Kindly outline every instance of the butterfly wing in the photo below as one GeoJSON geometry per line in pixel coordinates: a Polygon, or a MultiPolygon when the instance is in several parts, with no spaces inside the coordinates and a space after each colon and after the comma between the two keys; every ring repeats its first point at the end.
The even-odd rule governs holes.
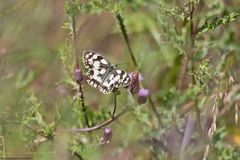
{"type": "Polygon", "coordinates": [[[115,84],[116,89],[117,88],[121,87],[125,87],[129,85],[131,81],[130,77],[129,77],[128,73],[120,69],[116,69],[117,76],[118,74],[120,78],[118,80],[115,84]]]}
{"type": "Polygon", "coordinates": [[[102,79],[100,74],[99,74],[101,70],[102,69],[93,69],[89,70],[86,74],[87,78],[87,82],[90,83],[88,84],[95,88],[97,88],[101,85],[102,79]]]}
{"type": "Polygon", "coordinates": [[[86,68],[89,69],[95,69],[106,68],[110,66],[111,65],[109,61],[104,58],[99,54],[93,51],[87,50],[89,51],[84,51],[83,54],[83,62],[86,68]]]}
{"type": "Polygon", "coordinates": [[[95,88],[98,88],[101,84],[108,68],[111,65],[109,61],[104,58],[99,54],[93,51],[89,50],[83,52],[83,61],[84,65],[88,71],[87,70],[86,76],[88,77],[87,80],[88,84],[95,88]]]}
{"type": "Polygon", "coordinates": [[[83,52],[83,62],[87,70],[86,76],[88,77],[87,81],[92,87],[97,88],[98,88],[101,93],[106,94],[110,93],[114,88],[124,87],[129,85],[130,83],[130,78],[126,72],[122,70],[115,68],[111,71],[110,67],[113,67],[109,61],[101,56],[101,55],[93,51],[88,50],[83,52]]]}
{"type": "Polygon", "coordinates": [[[130,78],[126,72],[122,70],[118,69],[116,69],[112,71],[108,76],[101,84],[100,86],[99,84],[99,88],[98,86],[100,92],[106,94],[110,93],[114,88],[124,87],[129,85],[130,83],[130,78]]]}

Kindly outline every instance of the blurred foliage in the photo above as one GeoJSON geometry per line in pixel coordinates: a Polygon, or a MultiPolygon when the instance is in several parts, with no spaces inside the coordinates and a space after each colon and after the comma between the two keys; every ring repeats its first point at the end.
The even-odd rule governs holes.
{"type": "Polygon", "coordinates": [[[186,158],[194,160],[201,159],[206,155],[207,159],[230,160],[238,160],[240,156],[240,132],[238,120],[240,65],[240,43],[239,0],[213,0],[208,2],[200,0],[179,0],[175,1],[159,0],[92,0],[88,1],[74,0],[13,0],[0,2],[0,152],[0,158],[23,157],[37,159],[102,159],[106,160],[119,159],[129,160],[134,159],[178,159],[182,160],[186,158]],[[112,110],[115,105],[114,94],[103,95],[87,84],[85,75],[82,83],[82,91],[84,95],[84,101],[81,97],[73,74],[76,67],[80,67],[82,73],[86,73],[81,58],[82,52],[89,49],[98,51],[114,64],[125,64],[118,66],[130,73],[138,70],[144,78],[139,85],[150,90],[150,96],[146,104],[139,105],[133,95],[125,88],[119,90],[117,96],[117,105],[116,116],[125,109],[130,110],[116,119],[100,128],[87,132],[76,132],[71,129],[86,129],[97,126],[111,119],[112,110]],[[102,143],[101,138],[105,137],[104,127],[111,128],[112,136],[109,143],[102,143]],[[130,49],[137,60],[138,66],[134,65],[130,49]],[[86,121],[86,114],[89,121],[89,127],[86,121]],[[83,101],[86,108],[81,107],[83,101]],[[211,148],[206,152],[208,144],[211,148]],[[209,131],[214,133],[210,136],[209,131]]]}

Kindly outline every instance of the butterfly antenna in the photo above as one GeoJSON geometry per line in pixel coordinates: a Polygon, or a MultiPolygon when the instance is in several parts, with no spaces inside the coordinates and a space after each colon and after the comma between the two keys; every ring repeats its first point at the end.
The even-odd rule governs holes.
{"type": "Polygon", "coordinates": [[[118,63],[120,64],[116,64],[116,66],[127,65],[129,65],[129,63],[118,63]]]}

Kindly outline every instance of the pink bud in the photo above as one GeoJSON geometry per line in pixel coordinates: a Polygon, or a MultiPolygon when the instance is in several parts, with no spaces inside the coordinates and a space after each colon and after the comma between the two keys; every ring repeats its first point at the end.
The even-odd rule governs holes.
{"type": "MultiPolygon", "coordinates": [[[[137,72],[131,72],[130,74],[129,72],[130,79],[131,77],[131,82],[129,86],[129,91],[133,94],[137,94],[139,92],[139,88],[140,84],[139,86],[139,80],[140,76],[138,75],[141,75],[137,72]]],[[[142,76],[141,77],[142,79],[142,76]]]]}
{"type": "Polygon", "coordinates": [[[147,99],[147,98],[149,95],[149,90],[147,89],[141,88],[138,93],[138,95],[137,100],[139,104],[143,104],[146,103],[147,99]]]}
{"type": "Polygon", "coordinates": [[[100,140],[100,143],[103,144],[109,143],[112,137],[112,132],[111,128],[104,128],[104,133],[100,140]]]}
{"type": "Polygon", "coordinates": [[[74,71],[74,77],[75,81],[79,84],[83,79],[83,76],[80,68],[77,67],[74,71]]]}

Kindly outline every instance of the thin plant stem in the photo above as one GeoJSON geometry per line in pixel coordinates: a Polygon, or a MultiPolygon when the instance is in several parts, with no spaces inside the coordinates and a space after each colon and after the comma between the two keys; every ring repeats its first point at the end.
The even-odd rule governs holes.
{"type": "Polygon", "coordinates": [[[197,125],[199,132],[200,136],[203,137],[203,133],[201,125],[200,110],[198,106],[198,97],[196,97],[195,102],[194,108],[196,115],[196,119],[197,125]]]}
{"type": "Polygon", "coordinates": [[[150,106],[157,119],[159,124],[162,124],[160,117],[160,115],[156,108],[156,107],[153,101],[151,96],[148,97],[150,105],[150,106]]]}
{"type": "Polygon", "coordinates": [[[115,115],[115,114],[117,106],[117,95],[116,91],[113,92],[114,98],[114,106],[113,111],[111,117],[112,115],[112,119],[115,115]]]}
{"type": "Polygon", "coordinates": [[[193,115],[191,114],[190,114],[187,119],[186,126],[185,128],[183,137],[180,149],[180,160],[182,160],[186,159],[186,149],[190,142],[192,133],[194,130],[195,124],[195,120],[193,115]]]}
{"type": "Polygon", "coordinates": [[[95,130],[101,129],[103,127],[108,125],[119,118],[121,116],[125,113],[132,110],[133,109],[129,109],[128,107],[124,109],[123,110],[123,111],[116,115],[117,116],[112,117],[109,119],[103,122],[92,127],[83,128],[69,129],[60,130],[57,132],[91,132],[95,130]]]}
{"type": "MultiPolygon", "coordinates": [[[[140,69],[135,57],[132,50],[129,40],[125,25],[124,26],[123,20],[124,20],[120,13],[119,12],[115,12],[116,17],[118,21],[121,31],[122,34],[125,42],[126,44],[130,55],[133,63],[137,70],[140,71],[140,69]]],[[[151,106],[151,109],[154,113],[160,125],[161,123],[160,116],[154,103],[151,96],[150,94],[148,98],[151,106]]]]}
{"type": "Polygon", "coordinates": [[[84,160],[84,159],[80,154],[75,151],[73,153],[74,157],[75,156],[80,160],[84,160]]]}
{"type": "MultiPolygon", "coordinates": [[[[88,128],[89,126],[90,128],[90,125],[88,117],[86,111],[85,103],[84,98],[84,94],[82,89],[82,85],[81,82],[80,82],[77,87],[77,91],[79,94],[77,95],[80,95],[81,104],[83,113],[84,113],[85,122],[88,128]]],[[[75,55],[76,63],[76,67],[77,67],[81,66],[79,64],[79,57],[77,53],[76,40],[77,42],[76,37],[76,24],[75,17],[74,15],[70,18],[72,18],[72,28],[73,42],[73,46],[75,55]]]]}
{"type": "Polygon", "coordinates": [[[126,29],[123,22],[123,18],[120,14],[119,12],[114,13],[116,14],[116,17],[119,23],[120,28],[125,42],[126,42],[127,47],[132,60],[136,68],[138,69],[139,66],[138,65],[135,57],[131,48],[129,40],[126,29]]]}
{"type": "Polygon", "coordinates": [[[73,46],[76,62],[75,62],[77,67],[78,65],[79,67],[79,57],[77,51],[77,46],[76,48],[77,44],[76,46],[77,41],[76,36],[76,24],[75,17],[73,14],[71,18],[72,24],[72,30],[73,42],[73,46]]]}
{"type": "MultiPolygon", "coordinates": [[[[195,38],[194,25],[193,21],[194,7],[194,2],[189,1],[190,20],[190,38],[191,42],[189,55],[187,56],[193,56],[194,52],[193,51],[195,44],[195,38]]],[[[195,103],[194,107],[196,115],[196,119],[199,132],[200,136],[203,137],[203,133],[201,125],[200,110],[198,106],[198,95],[196,95],[194,103],[195,103]]],[[[194,75],[192,75],[192,84],[195,85],[196,85],[196,81],[195,80],[194,75]]],[[[193,74],[194,69],[194,65],[192,65],[191,70],[193,74]]]]}

